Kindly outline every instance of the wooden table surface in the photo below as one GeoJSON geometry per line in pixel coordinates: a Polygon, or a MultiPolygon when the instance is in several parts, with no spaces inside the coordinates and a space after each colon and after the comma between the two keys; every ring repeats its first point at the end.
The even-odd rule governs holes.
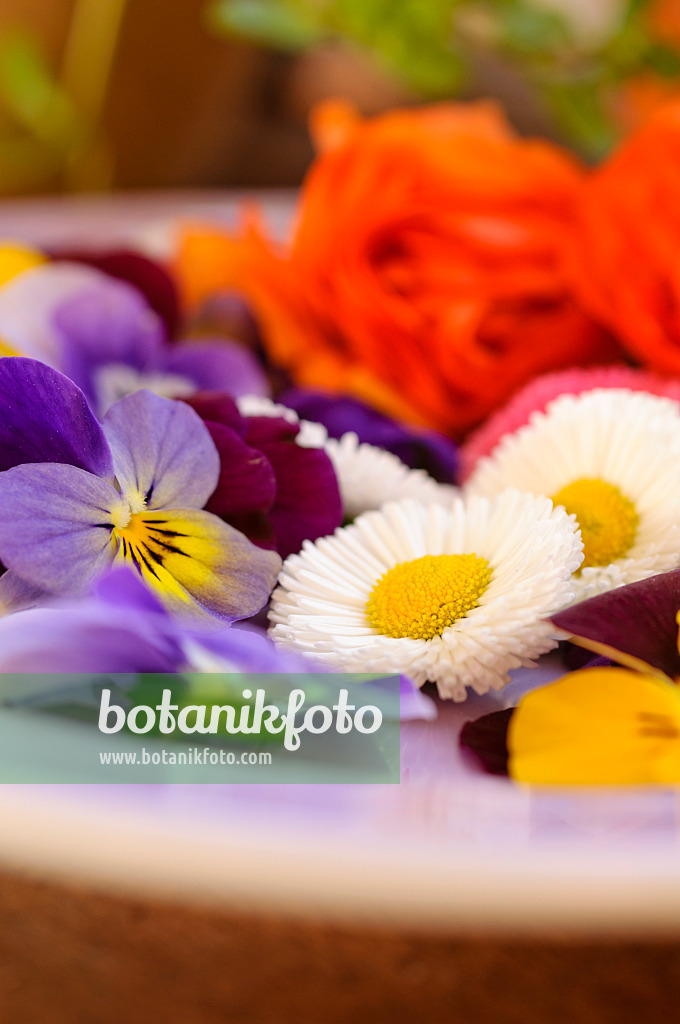
{"type": "Polygon", "coordinates": [[[434,936],[406,930],[331,925],[320,920],[301,921],[218,912],[101,893],[71,885],[48,883],[4,872],[0,876],[0,1024],[304,1024],[394,1024],[413,1021],[472,1024],[652,1024],[677,1020],[680,997],[680,942],[573,942],[554,936],[529,940],[434,936]]]}

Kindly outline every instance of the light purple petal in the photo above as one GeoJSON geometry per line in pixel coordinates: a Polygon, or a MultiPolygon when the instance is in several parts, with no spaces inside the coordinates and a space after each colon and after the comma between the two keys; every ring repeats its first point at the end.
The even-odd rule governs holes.
{"type": "Polygon", "coordinates": [[[196,656],[196,646],[202,648],[223,664],[223,671],[263,673],[300,673],[321,671],[317,667],[296,653],[278,650],[264,631],[253,626],[235,625],[230,628],[211,633],[183,632],[183,641],[186,645],[189,662],[193,654],[195,662],[201,659],[196,656]]]}
{"type": "Polygon", "coordinates": [[[103,432],[80,389],[67,377],[41,362],[25,358],[7,357],[0,360],[0,471],[27,463],[61,463],[77,467],[101,477],[113,479],[113,465],[110,451],[103,432]]]}
{"type": "Polygon", "coordinates": [[[402,675],[400,679],[400,719],[405,721],[417,719],[434,720],[437,716],[437,708],[435,702],[414,685],[409,678],[402,675]]]}
{"type": "Polygon", "coordinates": [[[111,564],[117,545],[112,539],[112,511],[120,502],[120,496],[110,484],[74,466],[43,464],[18,466],[0,474],[0,560],[24,581],[52,593],[79,593],[111,564]]]}
{"type": "Polygon", "coordinates": [[[0,337],[14,349],[25,355],[38,358],[58,367],[60,356],[60,341],[53,324],[53,314],[56,307],[68,297],[86,288],[107,280],[106,275],[84,265],[65,263],[47,263],[39,266],[17,276],[0,289],[0,337]]]}
{"type": "Polygon", "coordinates": [[[219,455],[207,429],[199,416],[185,403],[160,397],[145,389],[123,398],[110,408],[103,421],[103,428],[112,451],[116,476],[124,493],[141,496],[149,509],[189,507],[202,508],[216,487],[220,470],[219,455]]]}
{"type": "Polygon", "coordinates": [[[258,361],[248,349],[238,343],[226,340],[186,342],[168,348],[163,367],[167,372],[185,377],[195,382],[197,390],[222,391],[236,397],[249,394],[269,395],[268,381],[258,361]]]}
{"type": "Polygon", "coordinates": [[[152,621],[126,609],[115,611],[108,605],[88,601],[77,607],[40,608],[18,613],[0,621],[0,673],[46,673],[53,679],[55,673],[93,673],[174,672],[183,664],[184,655],[176,640],[167,633],[154,631],[152,621]]]}
{"type": "Polygon", "coordinates": [[[59,339],[59,368],[80,386],[96,408],[100,405],[97,374],[101,367],[111,364],[122,364],[141,371],[154,364],[161,351],[164,339],[164,329],[159,317],[150,308],[136,288],[105,276],[96,286],[90,286],[67,298],[58,305],[53,314],[54,329],[59,339]]]}
{"type": "Polygon", "coordinates": [[[146,586],[135,571],[127,567],[113,569],[96,581],[92,590],[93,597],[101,602],[118,607],[123,607],[135,612],[139,611],[147,613],[152,613],[168,618],[168,613],[165,607],[152,591],[146,586]]]}
{"type": "Polygon", "coordinates": [[[42,588],[36,587],[23,580],[10,571],[6,571],[0,578],[0,616],[34,607],[38,604],[47,596],[42,588]]]}

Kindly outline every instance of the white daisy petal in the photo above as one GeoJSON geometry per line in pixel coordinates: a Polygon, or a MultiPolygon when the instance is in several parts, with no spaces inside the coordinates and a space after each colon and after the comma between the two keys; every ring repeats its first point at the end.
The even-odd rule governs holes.
{"type": "Polygon", "coordinates": [[[638,520],[630,543],[606,564],[588,564],[575,577],[576,601],[680,566],[680,528],[677,511],[680,505],[680,409],[674,400],[622,389],[599,389],[576,396],[565,395],[553,401],[544,412],[534,412],[528,425],[505,437],[489,456],[479,461],[466,486],[466,493],[493,496],[510,487],[538,495],[557,496],[567,487],[581,481],[596,480],[612,486],[631,503],[638,520]]]}
{"type": "MultiPolygon", "coordinates": [[[[492,500],[481,497],[454,498],[447,507],[405,499],[359,516],[354,524],[314,543],[306,542],[301,553],[286,559],[270,608],[271,634],[282,647],[310,653],[321,662],[345,671],[403,673],[419,685],[434,680],[443,696],[463,701],[469,686],[480,694],[506,685],[509,670],[527,664],[555,646],[557,633],[545,619],[574,600],[574,572],[582,561],[582,544],[573,518],[546,498],[509,491],[492,500]],[[452,571],[450,555],[478,556],[491,567],[474,606],[468,606],[460,618],[448,618],[434,636],[388,634],[370,623],[367,605],[379,581],[394,568],[434,555],[446,559],[441,578],[447,590],[458,585],[458,578],[445,575],[452,571]]],[[[437,618],[445,607],[438,595],[433,599],[425,584],[423,603],[416,611],[437,618]]]]}
{"type": "Polygon", "coordinates": [[[387,502],[410,498],[425,502],[449,502],[456,493],[455,488],[439,484],[423,470],[409,468],[394,454],[372,445],[360,442],[356,434],[349,431],[339,439],[328,439],[324,446],[335,468],[342,498],[345,517],[350,519],[370,510],[377,509],[387,502]]]}

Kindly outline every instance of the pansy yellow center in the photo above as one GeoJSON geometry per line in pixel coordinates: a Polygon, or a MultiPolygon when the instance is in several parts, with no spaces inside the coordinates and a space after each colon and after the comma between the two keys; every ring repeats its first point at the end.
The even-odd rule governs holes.
{"type": "Polygon", "coordinates": [[[210,542],[201,542],[189,536],[184,522],[176,516],[170,521],[164,512],[142,510],[140,501],[127,495],[126,499],[127,513],[123,515],[124,509],[114,516],[113,536],[119,543],[118,559],[133,566],[148,583],[165,594],[171,594],[182,600],[187,600],[187,595],[174,576],[179,561],[185,574],[192,555],[198,555],[199,561],[211,555],[210,542]]]}
{"type": "Polygon", "coordinates": [[[639,517],[632,501],[625,496],[618,487],[597,478],[582,478],[567,485],[552,497],[554,505],[563,505],[568,513],[574,514],[579,525],[584,546],[584,559],[581,568],[608,565],[613,561],[626,555],[634,543],[639,523],[639,517]]]}
{"type": "Polygon", "coordinates": [[[487,560],[474,554],[453,554],[449,555],[429,555],[396,565],[382,576],[375,585],[366,604],[366,616],[370,627],[387,637],[430,640],[475,608],[490,583],[492,569],[487,560]]]}

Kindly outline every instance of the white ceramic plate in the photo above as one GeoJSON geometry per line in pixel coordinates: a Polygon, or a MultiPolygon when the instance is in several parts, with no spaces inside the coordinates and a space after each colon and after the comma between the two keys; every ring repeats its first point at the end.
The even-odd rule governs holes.
{"type": "MultiPolygon", "coordinates": [[[[510,702],[527,683],[524,674],[502,695],[442,707],[437,722],[405,724],[402,734],[402,784],[397,786],[0,786],[0,862],[45,876],[78,878],[105,887],[224,905],[384,923],[388,921],[447,930],[566,931],[577,933],[680,933],[680,859],[678,847],[678,798],[675,790],[531,790],[477,772],[465,764],[458,751],[457,734],[462,722],[510,702]]],[[[94,240],[128,241],[145,227],[186,211],[209,216],[231,216],[234,205],[232,197],[202,194],[105,200],[26,201],[0,205],[0,235],[50,244],[94,240]]],[[[549,659],[531,680],[550,679],[559,670],[549,659]]],[[[280,225],[289,213],[288,202],[269,204],[280,225]]]]}

